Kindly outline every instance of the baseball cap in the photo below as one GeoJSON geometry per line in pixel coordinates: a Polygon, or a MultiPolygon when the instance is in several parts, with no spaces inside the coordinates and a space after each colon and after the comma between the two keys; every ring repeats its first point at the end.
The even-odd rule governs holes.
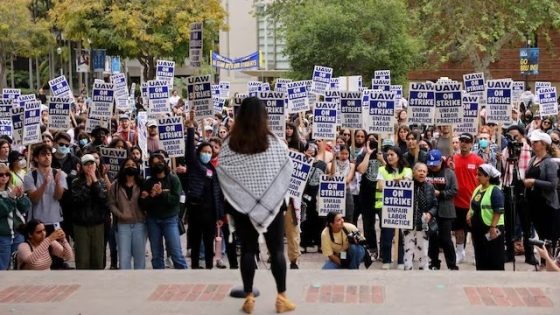
{"type": "Polygon", "coordinates": [[[540,131],[536,131],[536,130],[532,132],[530,136],[530,141],[533,142],[538,141],[542,141],[547,144],[550,145],[552,142],[550,135],[549,135],[546,133],[540,131]]]}
{"type": "Polygon", "coordinates": [[[95,162],[95,157],[91,154],[84,154],[86,155],[82,156],[81,161],[82,165],[83,165],[89,162],[95,162]]]}
{"type": "Polygon", "coordinates": [[[463,133],[459,136],[459,140],[462,141],[464,141],[472,143],[474,139],[472,135],[468,133],[463,133]]]}
{"type": "Polygon", "coordinates": [[[394,146],[394,143],[392,139],[388,138],[389,139],[383,139],[382,143],[382,147],[389,146],[394,146]]]}
{"type": "Polygon", "coordinates": [[[119,120],[128,120],[130,119],[128,115],[126,114],[122,114],[120,115],[119,116],[119,120]]]}
{"type": "Polygon", "coordinates": [[[157,122],[154,120],[148,120],[147,124],[145,125],[148,127],[157,126],[157,122]]]}
{"type": "Polygon", "coordinates": [[[212,126],[206,125],[204,128],[205,131],[213,131],[213,130],[212,126]]]}
{"type": "Polygon", "coordinates": [[[428,151],[427,166],[437,166],[441,164],[442,160],[442,156],[440,151],[436,149],[435,149],[428,151]]]}

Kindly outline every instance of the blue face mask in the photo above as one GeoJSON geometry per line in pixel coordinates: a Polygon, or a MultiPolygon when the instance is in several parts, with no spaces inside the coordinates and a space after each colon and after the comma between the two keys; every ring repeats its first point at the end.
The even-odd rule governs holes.
{"type": "Polygon", "coordinates": [[[88,142],[88,139],[84,138],[85,139],[82,139],[78,142],[80,142],[80,145],[84,146],[88,144],[89,140],[88,142]]]}
{"type": "Polygon", "coordinates": [[[486,149],[489,145],[489,141],[486,139],[480,139],[479,142],[479,147],[483,149],[486,149]]]}
{"type": "Polygon", "coordinates": [[[69,147],[61,146],[56,150],[61,154],[65,154],[64,155],[69,153],[70,152],[70,148],[69,147]]]}
{"type": "Polygon", "coordinates": [[[213,156],[209,153],[200,153],[200,157],[199,155],[200,161],[204,164],[205,164],[209,163],[212,157],[213,156]]]}

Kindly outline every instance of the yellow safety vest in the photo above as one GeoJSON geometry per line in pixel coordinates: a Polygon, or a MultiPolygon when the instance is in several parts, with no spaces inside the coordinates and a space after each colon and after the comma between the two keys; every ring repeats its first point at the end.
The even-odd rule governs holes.
{"type": "MultiPolygon", "coordinates": [[[[494,213],[492,206],[491,199],[492,192],[495,188],[500,189],[495,185],[489,185],[480,202],[481,214],[482,219],[485,225],[490,226],[492,225],[492,220],[494,213]]],[[[481,188],[480,184],[475,190],[471,199],[471,204],[472,206],[472,201],[477,195],[481,188]]],[[[504,215],[500,213],[500,217],[497,225],[504,225],[504,215]]],[[[471,205],[469,210],[471,213],[471,216],[474,212],[471,205]]]]}
{"type": "MultiPolygon", "coordinates": [[[[411,169],[407,167],[403,168],[402,172],[400,173],[389,173],[386,169],[385,167],[380,167],[378,171],[382,176],[385,180],[394,180],[395,177],[408,177],[412,178],[412,169],[411,169]]],[[[383,205],[383,194],[382,190],[376,189],[375,196],[375,208],[377,209],[381,209],[383,205]]]]}

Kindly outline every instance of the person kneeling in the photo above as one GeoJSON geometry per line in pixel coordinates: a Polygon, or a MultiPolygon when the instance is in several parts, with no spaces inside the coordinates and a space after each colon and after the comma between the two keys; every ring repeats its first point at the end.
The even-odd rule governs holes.
{"type": "Polygon", "coordinates": [[[365,249],[362,245],[356,244],[349,243],[348,235],[358,231],[357,227],[349,223],[345,223],[341,214],[334,212],[329,212],[326,218],[327,224],[321,235],[321,247],[323,255],[329,258],[321,269],[359,269],[360,264],[364,259],[365,253],[365,249]]]}

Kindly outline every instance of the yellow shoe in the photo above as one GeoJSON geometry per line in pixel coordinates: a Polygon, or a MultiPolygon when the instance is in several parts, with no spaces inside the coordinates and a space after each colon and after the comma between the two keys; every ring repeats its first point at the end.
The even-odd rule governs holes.
{"type": "Polygon", "coordinates": [[[282,292],[282,294],[278,294],[276,301],[276,309],[277,313],[282,313],[291,311],[295,310],[296,306],[297,305],[293,304],[282,292]]]}
{"type": "Polygon", "coordinates": [[[243,305],[241,310],[246,313],[248,314],[252,314],[253,311],[255,306],[255,298],[253,294],[251,293],[246,296],[246,297],[243,305]]]}

